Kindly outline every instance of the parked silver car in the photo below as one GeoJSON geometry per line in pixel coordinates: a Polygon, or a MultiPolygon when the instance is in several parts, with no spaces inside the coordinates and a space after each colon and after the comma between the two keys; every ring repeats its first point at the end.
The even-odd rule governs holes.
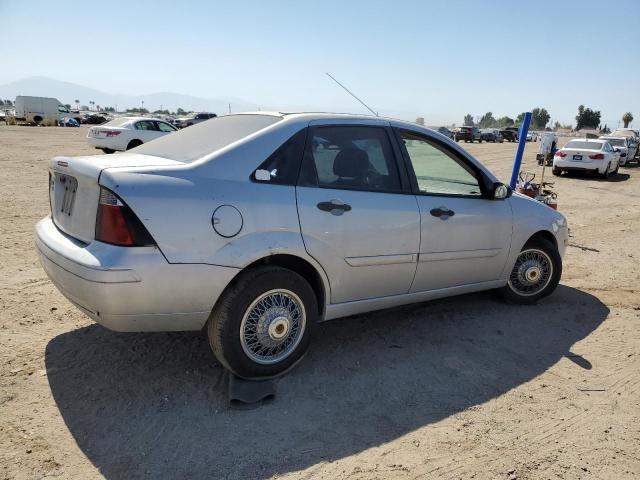
{"type": "Polygon", "coordinates": [[[239,376],[251,378],[275,375],[293,366],[306,351],[317,322],[441,297],[498,288],[509,301],[530,304],[551,293],[559,282],[568,235],[567,221],[559,212],[529,198],[513,193],[466,151],[432,130],[402,121],[354,115],[261,113],[223,116],[161,138],[117,156],[55,157],[49,163],[51,214],[36,225],[36,243],[44,270],[63,294],[96,322],[117,331],[206,330],[213,350],[220,362],[239,376]]]}
{"type": "Polygon", "coordinates": [[[175,127],[179,128],[183,128],[191,126],[205,121],[218,116],[214,113],[201,112],[199,113],[195,113],[185,117],[180,117],[175,119],[173,123],[175,127]]]}

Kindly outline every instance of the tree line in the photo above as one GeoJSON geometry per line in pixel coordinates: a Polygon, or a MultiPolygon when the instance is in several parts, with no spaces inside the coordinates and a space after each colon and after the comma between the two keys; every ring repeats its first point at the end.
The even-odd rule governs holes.
{"type": "MultiPolygon", "coordinates": [[[[479,128],[504,128],[512,126],[519,127],[524,120],[524,113],[520,114],[514,119],[505,115],[496,119],[490,111],[479,117],[474,118],[470,113],[465,115],[463,121],[463,125],[468,126],[475,126],[479,128]]],[[[580,105],[578,108],[578,114],[575,118],[576,122],[575,130],[588,128],[608,130],[608,126],[601,126],[601,112],[580,105]]],[[[545,108],[537,107],[531,110],[532,115],[530,128],[534,130],[568,129],[572,129],[572,125],[563,125],[556,121],[552,126],[548,126],[551,116],[545,108]]],[[[633,120],[633,116],[630,112],[626,112],[621,119],[626,129],[633,120]]]]}

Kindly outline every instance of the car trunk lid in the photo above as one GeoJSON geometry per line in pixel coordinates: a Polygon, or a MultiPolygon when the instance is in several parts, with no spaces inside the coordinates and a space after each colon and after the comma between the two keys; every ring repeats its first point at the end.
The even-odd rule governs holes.
{"type": "Polygon", "coordinates": [[[135,167],[178,166],[184,164],[177,161],[148,155],[130,154],[120,154],[116,155],[101,155],[81,157],[56,157],[50,160],[49,167],[49,195],[52,218],[57,227],[65,233],[87,244],[94,240],[96,216],[100,192],[99,178],[102,171],[109,168],[128,167],[135,167]]]}

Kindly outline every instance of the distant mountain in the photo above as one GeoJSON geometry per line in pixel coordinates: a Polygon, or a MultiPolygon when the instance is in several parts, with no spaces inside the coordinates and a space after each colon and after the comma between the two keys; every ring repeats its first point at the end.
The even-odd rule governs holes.
{"type": "Polygon", "coordinates": [[[89,101],[93,101],[101,107],[117,107],[121,112],[128,108],[140,107],[144,100],[144,107],[152,111],[162,108],[174,111],[178,108],[196,111],[210,111],[223,114],[228,112],[229,102],[233,112],[258,110],[259,106],[242,100],[226,98],[203,98],[172,92],[161,92],[143,95],[130,95],[112,94],[72,83],[41,76],[35,76],[16,81],[0,86],[0,98],[14,100],[17,95],[25,95],[51,97],[57,98],[64,104],[71,104],[75,109],[75,99],[79,99],[81,105],[89,105],[89,101]]]}

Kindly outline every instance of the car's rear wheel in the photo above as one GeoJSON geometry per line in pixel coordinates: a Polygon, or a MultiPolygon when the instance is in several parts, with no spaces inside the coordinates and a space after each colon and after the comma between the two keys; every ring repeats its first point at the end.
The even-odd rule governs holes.
{"type": "Polygon", "coordinates": [[[237,376],[245,378],[259,378],[272,377],[285,372],[294,366],[303,356],[307,350],[318,319],[317,299],[312,288],[303,277],[292,271],[283,268],[267,266],[254,268],[240,274],[222,295],[212,312],[207,325],[209,343],[218,361],[237,376]]]}
{"type": "Polygon", "coordinates": [[[101,150],[106,154],[112,154],[116,151],[115,150],[107,148],[102,148],[101,150]]]}
{"type": "Polygon", "coordinates": [[[536,238],[527,242],[518,256],[510,274],[507,285],[500,290],[504,298],[509,302],[523,304],[533,304],[542,298],[551,294],[556,288],[559,282],[562,271],[562,260],[556,246],[546,239],[536,238]]]}
{"type": "Polygon", "coordinates": [[[610,176],[610,168],[611,166],[609,162],[606,167],[604,172],[600,175],[603,179],[608,179],[610,176]]]}
{"type": "Polygon", "coordinates": [[[134,139],[129,142],[126,149],[129,150],[134,148],[138,146],[143,144],[143,142],[137,139],[134,139]]]}

